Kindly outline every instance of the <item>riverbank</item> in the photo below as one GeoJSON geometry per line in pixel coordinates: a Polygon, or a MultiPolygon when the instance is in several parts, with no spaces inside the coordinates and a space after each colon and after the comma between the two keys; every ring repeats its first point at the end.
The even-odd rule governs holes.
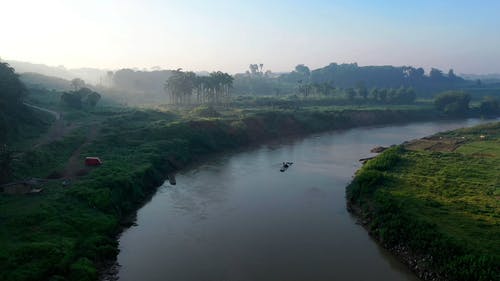
{"type": "MultiPolygon", "coordinates": [[[[46,186],[44,193],[36,196],[1,196],[0,266],[1,280],[95,280],[99,273],[98,269],[117,256],[116,234],[123,228],[122,219],[134,212],[163,181],[166,175],[211,154],[249,145],[280,137],[303,135],[323,131],[365,126],[437,119],[439,115],[431,109],[388,110],[367,110],[295,111],[261,112],[241,117],[219,118],[185,118],[171,113],[148,110],[119,110],[96,112],[100,116],[98,137],[81,149],[80,158],[87,156],[99,156],[104,162],[103,166],[90,170],[68,187],[62,187],[56,180],[46,186]]],[[[43,157],[49,159],[60,155],[60,147],[73,146],[72,142],[62,140],[60,144],[53,144],[45,150],[43,157]]],[[[55,162],[52,169],[61,169],[55,162]]]]}
{"type": "Polygon", "coordinates": [[[498,143],[500,139],[500,123],[496,123],[442,133],[416,141],[409,142],[386,151],[363,166],[347,189],[348,209],[354,213],[372,236],[398,257],[423,280],[495,280],[499,277],[500,249],[498,238],[500,234],[500,207],[498,203],[499,188],[498,173],[500,169],[500,153],[498,143]]]}

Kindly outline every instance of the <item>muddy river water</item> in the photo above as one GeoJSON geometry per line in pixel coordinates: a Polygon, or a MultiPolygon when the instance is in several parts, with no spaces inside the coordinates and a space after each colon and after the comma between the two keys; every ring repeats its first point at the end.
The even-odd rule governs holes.
{"type": "Polygon", "coordinates": [[[125,230],[120,239],[119,269],[118,276],[121,281],[296,281],[310,281],[417,280],[406,268],[376,243],[346,210],[345,188],[360,165],[358,159],[374,155],[369,152],[373,146],[398,144],[406,140],[423,137],[440,131],[478,124],[483,121],[475,119],[468,120],[415,123],[403,125],[353,129],[309,136],[301,139],[282,140],[238,152],[217,155],[176,174],[177,185],[173,186],[166,182],[149,201],[137,212],[137,225],[125,230]],[[283,161],[295,162],[286,172],[279,172],[283,161]]]}

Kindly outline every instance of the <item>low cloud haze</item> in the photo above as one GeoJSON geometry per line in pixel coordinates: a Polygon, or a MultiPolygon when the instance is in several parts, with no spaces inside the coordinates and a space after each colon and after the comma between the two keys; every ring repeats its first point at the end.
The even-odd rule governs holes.
{"type": "Polygon", "coordinates": [[[491,0],[477,1],[420,1],[416,3],[388,1],[287,1],[254,1],[242,3],[238,1],[53,1],[6,1],[2,4],[0,57],[4,59],[65,66],[69,68],[92,67],[107,69],[117,69],[126,67],[203,70],[221,70],[233,73],[245,71],[249,63],[262,63],[274,72],[289,71],[300,62],[315,69],[331,62],[356,62],[360,65],[413,65],[427,68],[453,69],[458,73],[500,73],[500,37],[495,35],[500,24],[500,2],[491,0]]]}

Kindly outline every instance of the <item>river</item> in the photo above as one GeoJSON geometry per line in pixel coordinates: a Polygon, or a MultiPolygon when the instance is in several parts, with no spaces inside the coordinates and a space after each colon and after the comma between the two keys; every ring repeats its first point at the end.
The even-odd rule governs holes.
{"type": "Polygon", "coordinates": [[[479,124],[482,120],[470,119],[459,121],[428,122],[403,125],[354,129],[320,134],[288,141],[282,140],[235,153],[221,154],[208,159],[202,163],[180,172],[176,175],[177,185],[173,186],[167,182],[159,188],[156,194],[137,213],[136,225],[125,230],[119,240],[120,246],[118,278],[123,281],[295,281],[312,280],[316,281],[417,280],[409,270],[376,243],[346,210],[345,188],[360,165],[358,159],[371,156],[370,149],[379,145],[386,146],[429,135],[441,131],[479,124]],[[294,161],[293,165],[284,173],[279,170],[283,161],[294,161]]]}

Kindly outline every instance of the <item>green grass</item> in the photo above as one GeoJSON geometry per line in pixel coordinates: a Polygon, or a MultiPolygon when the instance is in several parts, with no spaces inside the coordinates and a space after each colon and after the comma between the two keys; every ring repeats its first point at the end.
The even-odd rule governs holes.
{"type": "MultiPolygon", "coordinates": [[[[46,185],[43,193],[35,195],[0,196],[0,280],[45,280],[51,277],[56,281],[58,276],[63,280],[63,276],[71,276],[76,274],[85,275],[80,269],[74,269],[81,258],[96,260],[113,257],[116,253],[116,243],[110,237],[117,225],[114,217],[86,207],[80,201],[67,196],[63,187],[58,182],[53,182],[46,185]]],[[[70,280],[95,280],[95,268],[93,264],[91,269],[87,272],[88,278],[70,280]]]]}
{"type": "Polygon", "coordinates": [[[1,132],[0,135],[6,132],[6,137],[5,142],[11,150],[17,151],[30,146],[47,130],[54,119],[50,114],[36,110],[32,110],[25,106],[21,106],[16,113],[10,113],[7,117],[6,121],[9,126],[5,132],[1,132]]]}
{"type": "Polygon", "coordinates": [[[62,140],[55,141],[23,152],[13,162],[14,178],[18,180],[35,177],[42,178],[48,177],[52,172],[62,172],[68,160],[73,153],[84,141],[87,128],[81,128],[76,130],[62,140]]]}
{"type": "Polygon", "coordinates": [[[434,256],[434,261],[430,266],[450,280],[498,280],[500,257],[500,174],[500,122],[473,128],[438,134],[442,138],[464,138],[466,142],[453,152],[411,151],[401,147],[387,151],[365,165],[357,174],[356,178],[348,188],[348,197],[350,201],[363,207],[367,215],[373,217],[372,226],[382,241],[390,246],[400,243],[407,244],[418,254],[434,256]],[[388,162],[388,158],[397,159],[388,162]]]}

